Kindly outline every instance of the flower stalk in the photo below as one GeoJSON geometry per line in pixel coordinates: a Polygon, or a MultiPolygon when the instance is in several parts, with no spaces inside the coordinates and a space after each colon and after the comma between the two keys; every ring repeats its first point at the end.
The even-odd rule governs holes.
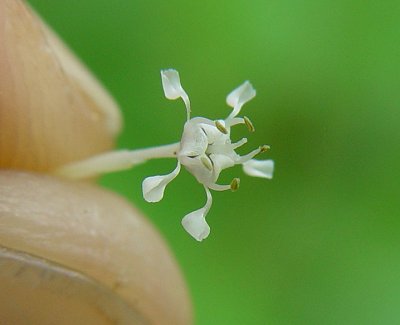
{"type": "Polygon", "coordinates": [[[64,165],[55,171],[57,175],[73,179],[82,179],[94,177],[107,173],[126,170],[152,159],[169,158],[175,158],[179,147],[179,142],[171,144],[143,149],[129,150],[125,149],[106,152],[89,158],[84,160],[64,165]]]}

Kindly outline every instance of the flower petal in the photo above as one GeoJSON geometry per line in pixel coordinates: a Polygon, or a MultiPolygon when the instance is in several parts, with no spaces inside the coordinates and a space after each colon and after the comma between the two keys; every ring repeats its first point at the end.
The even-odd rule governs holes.
{"type": "Polygon", "coordinates": [[[180,148],[177,156],[196,156],[204,154],[207,148],[208,144],[208,140],[207,136],[201,127],[201,123],[197,123],[196,118],[193,118],[185,123],[183,132],[180,144],[180,148]]]}
{"type": "Polygon", "coordinates": [[[274,164],[273,160],[259,160],[251,159],[243,164],[243,169],[245,173],[251,176],[272,179],[273,176],[274,164]]]}
{"type": "Polygon", "coordinates": [[[235,89],[227,96],[226,101],[228,105],[234,108],[232,112],[229,116],[229,118],[232,118],[236,116],[240,111],[242,106],[247,102],[254,98],[256,94],[255,90],[249,81],[245,81],[244,83],[235,89]]]}
{"type": "Polygon", "coordinates": [[[190,101],[188,96],[184,89],[182,88],[178,71],[171,69],[161,70],[161,76],[164,93],[166,97],[171,100],[176,100],[174,99],[182,98],[185,104],[187,111],[187,119],[190,120],[190,101]]]}
{"type": "Polygon", "coordinates": [[[210,157],[213,163],[214,169],[214,182],[217,181],[218,177],[222,170],[229,168],[235,165],[235,161],[229,156],[225,154],[211,154],[210,157]]]}
{"type": "Polygon", "coordinates": [[[212,202],[212,197],[210,192],[208,188],[204,187],[206,191],[207,197],[207,201],[204,207],[198,210],[192,212],[185,216],[182,220],[182,225],[187,232],[198,241],[202,241],[204,239],[208,236],[210,232],[210,228],[205,219],[205,217],[209,210],[211,206],[212,202]]]}
{"type": "Polygon", "coordinates": [[[180,163],[178,162],[177,166],[174,171],[169,174],[165,175],[160,175],[148,177],[143,181],[142,186],[142,190],[144,199],[148,202],[156,202],[160,201],[163,197],[166,186],[170,182],[179,174],[180,170],[180,163]]]}

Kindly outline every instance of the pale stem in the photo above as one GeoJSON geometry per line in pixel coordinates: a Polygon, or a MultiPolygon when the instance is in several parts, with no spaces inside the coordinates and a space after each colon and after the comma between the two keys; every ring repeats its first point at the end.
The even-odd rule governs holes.
{"type": "Polygon", "coordinates": [[[245,122],[243,118],[237,117],[230,118],[228,117],[225,121],[227,127],[231,127],[239,124],[245,124],[245,122]]]}
{"type": "Polygon", "coordinates": [[[87,159],[72,163],[62,166],[54,171],[54,174],[74,179],[82,179],[97,176],[101,174],[125,170],[151,159],[168,158],[176,157],[176,154],[179,149],[180,143],[178,142],[172,144],[135,150],[119,150],[107,152],[91,157],[87,159]]]}
{"type": "Polygon", "coordinates": [[[224,191],[232,189],[230,185],[222,185],[214,183],[211,183],[207,184],[207,187],[213,190],[218,191],[224,191]]]}
{"type": "Polygon", "coordinates": [[[187,117],[187,121],[191,120],[190,119],[191,110],[190,105],[190,101],[188,96],[185,91],[181,96],[181,97],[184,102],[186,107],[187,117]]]}
{"type": "Polygon", "coordinates": [[[242,139],[236,142],[237,143],[232,143],[232,149],[234,150],[247,143],[247,138],[242,138],[242,139]]]}
{"type": "Polygon", "coordinates": [[[242,164],[248,161],[261,152],[261,148],[258,148],[243,156],[239,156],[241,157],[237,160],[236,164],[242,164]]]}

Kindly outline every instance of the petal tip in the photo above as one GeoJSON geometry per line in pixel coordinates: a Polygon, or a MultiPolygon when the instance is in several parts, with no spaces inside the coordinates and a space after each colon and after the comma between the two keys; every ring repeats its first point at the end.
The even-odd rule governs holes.
{"type": "Polygon", "coordinates": [[[233,117],[237,115],[240,111],[242,106],[256,96],[256,91],[248,80],[246,80],[246,81],[236,88],[230,93],[228,95],[226,99],[227,104],[232,107],[234,108],[234,109],[229,117],[233,117]]]}
{"type": "Polygon", "coordinates": [[[167,99],[174,100],[178,98],[182,95],[183,91],[182,87],[181,86],[179,74],[177,70],[171,69],[164,69],[166,70],[161,70],[161,76],[162,84],[165,96],[167,99]]]}
{"type": "Polygon", "coordinates": [[[162,179],[160,176],[153,176],[151,177],[147,177],[142,183],[142,191],[145,201],[152,203],[158,202],[162,200],[164,193],[165,186],[160,186],[162,179]]]}
{"type": "Polygon", "coordinates": [[[170,174],[164,175],[160,175],[148,177],[142,182],[142,191],[144,199],[148,202],[159,202],[163,197],[165,189],[169,182],[170,182],[179,174],[180,168],[180,164],[178,161],[177,167],[170,174]]]}
{"type": "Polygon", "coordinates": [[[274,166],[274,161],[272,160],[261,160],[251,159],[243,164],[243,170],[246,174],[250,176],[271,179],[273,178],[274,166]]]}
{"type": "Polygon", "coordinates": [[[184,228],[193,238],[199,242],[203,241],[205,239],[209,236],[210,232],[210,228],[203,216],[198,216],[200,215],[195,216],[191,214],[185,216],[181,223],[184,228]]]}

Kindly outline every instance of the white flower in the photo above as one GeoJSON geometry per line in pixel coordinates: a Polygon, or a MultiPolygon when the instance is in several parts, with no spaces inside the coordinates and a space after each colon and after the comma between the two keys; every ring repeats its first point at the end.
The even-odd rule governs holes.
{"type": "Polygon", "coordinates": [[[243,156],[238,155],[234,150],[248,142],[246,138],[232,143],[230,136],[232,127],[239,124],[245,124],[251,133],[255,128],[247,117],[237,117],[243,105],[255,97],[256,93],[251,84],[247,81],[231,92],[226,99],[227,104],[233,108],[231,114],[224,120],[212,120],[201,117],[190,118],[190,101],[188,96],[181,85],[179,74],[176,70],[171,69],[161,71],[162,84],[166,98],[173,100],[180,98],[185,102],[187,117],[180,142],[157,147],[132,150],[120,150],[103,153],[85,160],[65,165],[54,171],[55,174],[76,179],[93,177],[102,173],[123,170],[151,159],[173,157],[177,159],[177,167],[169,175],[159,175],[146,178],[142,184],[142,188],[144,199],[149,202],[159,202],[163,197],[166,186],[179,174],[182,165],[202,184],[206,192],[207,200],[204,207],[188,214],[182,219],[182,224],[186,231],[198,241],[205,239],[210,234],[210,228],[205,218],[212,204],[212,198],[210,189],[218,191],[230,190],[234,191],[238,189],[240,182],[239,178],[234,178],[230,184],[217,184],[220,173],[225,169],[241,163],[245,173],[251,176],[272,179],[274,165],[272,160],[256,160],[252,158],[258,154],[269,149],[265,144],[243,156]]]}
{"type": "Polygon", "coordinates": [[[256,155],[267,150],[269,146],[262,146],[243,156],[238,155],[234,150],[247,142],[246,137],[235,143],[231,143],[230,134],[231,127],[240,124],[245,124],[251,132],[255,129],[247,117],[237,117],[243,105],[257,95],[251,84],[247,81],[227,95],[227,104],[233,108],[231,114],[224,120],[212,120],[201,117],[190,118],[190,102],[188,96],[181,85],[178,71],[170,69],[161,71],[162,83],[165,95],[169,99],[175,99],[182,98],[185,104],[187,112],[187,118],[178,150],[176,154],[177,160],[177,168],[170,174],[162,176],[155,176],[146,178],[143,183],[143,194],[145,199],[150,202],[156,202],[162,199],[166,185],[176,177],[180,170],[181,163],[204,187],[207,195],[207,202],[204,207],[185,216],[182,221],[183,226],[196,240],[201,241],[209,235],[210,228],[205,219],[212,202],[212,198],[209,189],[220,191],[237,189],[239,185],[239,179],[233,179],[230,185],[223,185],[216,183],[222,170],[238,164],[243,165],[243,169],[246,174],[257,177],[272,178],[273,164],[272,160],[257,160],[251,159],[256,155]]]}

